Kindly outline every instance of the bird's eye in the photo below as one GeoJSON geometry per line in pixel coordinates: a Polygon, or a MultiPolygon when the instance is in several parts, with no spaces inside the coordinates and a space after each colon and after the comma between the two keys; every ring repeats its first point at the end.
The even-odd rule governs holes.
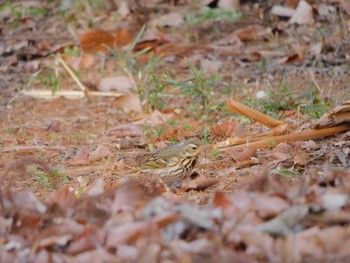
{"type": "Polygon", "coordinates": [[[197,148],[197,146],[191,146],[192,151],[193,150],[196,150],[197,148]]]}

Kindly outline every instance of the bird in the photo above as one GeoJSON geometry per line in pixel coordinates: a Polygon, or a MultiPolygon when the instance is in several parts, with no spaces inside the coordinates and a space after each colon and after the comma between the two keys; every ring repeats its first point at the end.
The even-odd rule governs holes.
{"type": "Polygon", "coordinates": [[[127,174],[133,173],[139,171],[150,172],[154,174],[160,178],[165,184],[169,186],[173,186],[185,179],[187,175],[191,173],[195,166],[198,160],[198,157],[204,145],[200,139],[196,137],[193,137],[186,140],[180,141],[179,143],[167,146],[157,151],[149,158],[138,168],[128,171],[127,174]]]}

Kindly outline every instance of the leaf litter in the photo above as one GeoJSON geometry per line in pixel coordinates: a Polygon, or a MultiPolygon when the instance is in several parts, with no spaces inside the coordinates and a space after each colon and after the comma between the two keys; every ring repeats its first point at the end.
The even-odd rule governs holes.
{"type": "Polygon", "coordinates": [[[196,6],[190,1],[177,1],[173,3],[116,1],[97,6],[73,6],[69,0],[59,7],[53,3],[34,2],[0,5],[1,33],[5,38],[0,44],[1,61],[0,104],[1,137],[0,150],[1,189],[0,194],[0,262],[214,262],[347,262],[350,257],[348,250],[349,196],[349,174],[347,170],[349,151],[346,95],[349,33],[348,1],[298,1],[260,2],[216,1],[196,6]],[[138,165],[141,156],[171,142],[197,136],[207,143],[216,146],[201,156],[195,171],[183,183],[181,188],[167,192],[159,180],[150,174],[139,174],[134,178],[125,178],[122,173],[138,165]],[[208,84],[199,81],[200,71],[195,71],[189,62],[206,73],[201,78],[219,74],[221,78],[208,84]],[[287,70],[292,97],[283,88],[283,67],[287,70]],[[152,53],[165,59],[156,70],[152,60],[152,53]],[[270,92],[271,86],[283,94],[279,97],[270,92]],[[143,35],[137,34],[146,22],[147,28],[143,35]],[[238,9],[246,16],[242,21],[236,13],[238,9]],[[255,103],[257,91],[265,95],[255,103]],[[27,98],[23,94],[44,98],[38,100],[27,98]],[[334,110],[316,111],[323,105],[334,110]],[[77,100],[58,98],[68,94],[77,100]],[[204,90],[190,88],[193,82],[204,90]],[[321,120],[311,122],[311,114],[321,120]],[[299,93],[304,101],[298,102],[299,93]],[[225,93],[228,86],[232,93],[225,93]]]}

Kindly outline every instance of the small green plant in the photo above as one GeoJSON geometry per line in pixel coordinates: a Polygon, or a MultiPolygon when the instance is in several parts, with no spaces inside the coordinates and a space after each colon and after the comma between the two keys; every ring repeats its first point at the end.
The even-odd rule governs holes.
{"type": "Polygon", "coordinates": [[[51,88],[53,96],[60,88],[61,86],[61,81],[57,75],[53,72],[48,72],[40,75],[38,77],[39,82],[40,82],[46,87],[51,88]]]}
{"type": "Polygon", "coordinates": [[[68,177],[63,175],[60,171],[56,170],[53,170],[52,172],[52,176],[56,177],[52,179],[51,175],[47,174],[47,172],[37,168],[36,168],[29,169],[33,175],[34,182],[36,183],[37,187],[44,187],[48,190],[52,191],[55,187],[53,182],[56,181],[68,181],[68,177]]]}
{"type": "Polygon", "coordinates": [[[319,98],[319,89],[315,88],[310,92],[305,94],[304,96],[304,100],[306,100],[306,103],[300,107],[300,111],[303,113],[308,115],[315,119],[318,119],[322,117],[329,109],[329,103],[326,101],[319,98]]]}
{"type": "Polygon", "coordinates": [[[139,56],[144,54],[150,50],[147,48],[137,52],[132,52],[145,30],[145,25],[139,32],[129,47],[127,51],[123,52],[107,47],[111,52],[113,57],[119,62],[119,66],[115,70],[122,70],[132,77],[135,82],[137,89],[139,95],[143,106],[146,111],[150,111],[154,109],[154,108],[163,109],[165,105],[164,92],[166,85],[162,80],[166,74],[158,74],[157,71],[158,66],[160,66],[161,62],[161,56],[154,56],[150,54],[146,65],[142,65],[137,58],[139,56]]]}
{"type": "Polygon", "coordinates": [[[209,139],[208,141],[210,134],[210,130],[209,128],[205,128],[201,131],[202,137],[202,141],[207,144],[209,143],[209,139]]]}
{"type": "Polygon", "coordinates": [[[216,74],[207,74],[203,68],[197,69],[193,63],[188,63],[193,77],[190,81],[180,81],[168,78],[166,82],[172,85],[179,87],[182,91],[179,95],[183,95],[191,97],[193,101],[189,108],[189,110],[198,114],[198,115],[202,115],[203,113],[207,113],[212,110],[214,110],[221,106],[217,101],[219,94],[215,92],[215,89],[222,79],[216,74]]]}
{"type": "Polygon", "coordinates": [[[295,101],[287,80],[286,75],[286,71],[283,69],[281,81],[278,89],[272,89],[268,90],[266,97],[259,99],[248,100],[244,101],[244,103],[262,112],[275,118],[280,119],[285,111],[292,109],[296,109],[298,105],[295,101]]]}
{"type": "Polygon", "coordinates": [[[19,7],[11,5],[12,4],[8,2],[4,2],[6,3],[0,4],[0,14],[3,13],[9,12],[11,15],[12,16],[18,19],[22,19],[29,16],[36,17],[46,16],[45,15],[49,12],[45,9],[41,8],[31,7],[19,6],[19,7]]]}
{"type": "Polygon", "coordinates": [[[281,176],[289,178],[294,177],[300,177],[302,174],[302,170],[300,168],[296,167],[294,167],[286,168],[280,165],[275,169],[271,171],[271,175],[281,175],[281,176]]]}
{"type": "Polygon", "coordinates": [[[243,16],[243,14],[234,10],[230,10],[218,8],[214,8],[204,7],[201,13],[199,14],[188,14],[185,19],[187,23],[191,25],[195,25],[202,24],[208,22],[221,20],[224,21],[238,21],[242,20],[243,16]]]}
{"type": "Polygon", "coordinates": [[[64,53],[68,55],[69,56],[73,57],[77,57],[81,56],[81,51],[79,47],[78,46],[75,46],[71,47],[65,47],[64,49],[64,53]]]}
{"type": "Polygon", "coordinates": [[[221,157],[221,153],[219,149],[215,149],[211,152],[213,157],[216,158],[221,157]]]}

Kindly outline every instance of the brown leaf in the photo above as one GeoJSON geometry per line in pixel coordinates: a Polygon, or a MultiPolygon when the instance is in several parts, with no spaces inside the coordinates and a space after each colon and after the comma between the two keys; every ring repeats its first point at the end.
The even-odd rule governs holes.
{"type": "Polygon", "coordinates": [[[230,199],[228,199],[226,194],[221,192],[217,192],[216,191],[214,200],[214,204],[216,207],[220,207],[224,209],[229,206],[231,205],[231,203],[230,199]]]}
{"type": "Polygon", "coordinates": [[[133,123],[129,123],[127,124],[122,124],[109,128],[108,133],[108,134],[116,136],[117,138],[132,137],[132,138],[136,137],[140,137],[142,136],[144,131],[143,130],[139,125],[131,124],[133,123]]]}
{"type": "Polygon", "coordinates": [[[120,185],[117,190],[115,194],[114,198],[110,207],[111,211],[115,213],[123,211],[123,212],[127,211],[128,212],[133,211],[137,208],[145,204],[149,199],[149,197],[144,190],[142,186],[138,183],[134,181],[131,181],[127,180],[127,181],[120,185]]]}
{"type": "Polygon", "coordinates": [[[269,196],[265,194],[257,194],[254,199],[254,204],[256,208],[255,208],[258,215],[263,218],[270,218],[274,217],[278,215],[283,211],[284,211],[289,208],[289,204],[283,199],[279,197],[275,196],[269,196]]]}
{"type": "Polygon", "coordinates": [[[100,195],[105,192],[104,190],[105,184],[103,179],[101,178],[99,178],[95,180],[84,190],[83,195],[90,196],[96,196],[100,195]]]}
{"type": "Polygon", "coordinates": [[[292,8],[278,5],[274,5],[271,10],[271,14],[274,15],[284,17],[292,17],[295,12],[296,11],[292,8]]]}
{"type": "Polygon", "coordinates": [[[99,84],[97,88],[101,91],[115,91],[119,92],[124,93],[130,92],[133,88],[133,84],[129,77],[127,76],[118,76],[114,77],[111,77],[102,79],[99,84]]]}
{"type": "Polygon", "coordinates": [[[129,93],[129,94],[124,95],[115,99],[113,103],[114,106],[121,109],[127,113],[133,112],[140,113],[142,112],[141,103],[139,96],[133,93],[129,93]]]}
{"type": "Polygon", "coordinates": [[[310,5],[306,2],[307,1],[301,0],[298,5],[295,11],[295,12],[289,21],[290,24],[297,24],[301,25],[306,24],[313,24],[314,22],[313,15],[313,11],[311,5],[310,5]]]}
{"type": "Polygon", "coordinates": [[[65,208],[69,207],[76,202],[77,199],[76,198],[73,191],[71,191],[66,187],[65,187],[58,190],[54,190],[47,199],[46,202],[47,204],[51,206],[55,204],[55,203],[60,205],[60,207],[65,207],[65,208]]]}
{"type": "Polygon", "coordinates": [[[255,157],[256,155],[256,151],[255,149],[245,148],[241,151],[235,151],[230,153],[230,155],[236,162],[240,162],[247,161],[251,159],[251,157],[255,157]]]}
{"type": "Polygon", "coordinates": [[[240,6],[240,1],[238,0],[219,0],[217,5],[219,8],[235,10],[239,10],[240,6]]]}
{"type": "Polygon", "coordinates": [[[94,30],[92,31],[86,32],[80,35],[79,39],[82,50],[86,52],[106,51],[108,50],[105,46],[113,47],[114,42],[114,38],[112,35],[105,31],[101,30],[94,30]]]}
{"type": "Polygon", "coordinates": [[[236,131],[242,128],[240,123],[235,121],[231,122],[227,122],[220,124],[217,125],[211,128],[211,134],[212,136],[221,138],[234,137],[236,136],[236,131]]]}
{"type": "Polygon", "coordinates": [[[241,161],[237,162],[236,165],[237,168],[242,168],[247,167],[258,164],[260,163],[258,159],[254,157],[250,158],[249,160],[241,161]]]}
{"type": "Polygon", "coordinates": [[[292,228],[303,220],[308,213],[308,207],[304,205],[299,205],[301,206],[297,206],[290,208],[284,212],[279,216],[263,224],[257,226],[256,229],[263,232],[268,233],[272,235],[279,235],[286,236],[292,233],[292,228]]]}
{"type": "Polygon", "coordinates": [[[350,103],[348,102],[344,102],[343,105],[332,110],[327,113],[320,119],[314,124],[313,123],[312,127],[317,128],[331,127],[334,126],[344,123],[349,123],[350,121],[350,103]]]}
{"type": "Polygon", "coordinates": [[[173,118],[175,114],[171,113],[161,113],[160,111],[156,110],[150,114],[143,116],[142,120],[134,121],[133,124],[140,125],[147,125],[154,126],[165,123],[167,121],[173,118]]]}
{"type": "Polygon", "coordinates": [[[105,244],[106,244],[107,249],[116,248],[121,244],[134,243],[141,237],[146,234],[149,230],[150,226],[149,222],[145,221],[141,221],[139,222],[135,222],[125,223],[122,225],[115,227],[109,227],[109,229],[107,229],[107,235],[105,244]]]}
{"type": "Polygon", "coordinates": [[[162,27],[179,27],[184,21],[184,14],[182,14],[178,12],[171,12],[173,13],[168,13],[157,18],[151,21],[151,25],[155,27],[159,26],[162,27]]]}
{"type": "Polygon", "coordinates": [[[71,165],[75,166],[76,165],[85,165],[90,163],[89,156],[91,149],[87,147],[82,149],[68,162],[71,165]]]}
{"type": "Polygon", "coordinates": [[[181,184],[181,189],[185,191],[194,190],[204,189],[213,185],[219,183],[219,180],[211,178],[207,178],[202,175],[200,175],[200,176],[193,180],[187,180],[183,181],[182,186],[181,184]]]}
{"type": "Polygon", "coordinates": [[[134,33],[130,33],[130,30],[122,29],[117,29],[115,35],[114,39],[114,43],[116,47],[120,47],[128,44],[132,42],[134,38],[134,33]]]}
{"type": "Polygon", "coordinates": [[[93,162],[109,156],[111,153],[111,152],[108,147],[102,144],[100,144],[95,150],[88,154],[88,160],[91,162],[93,162]]]}
{"type": "Polygon", "coordinates": [[[299,149],[298,150],[294,152],[295,157],[294,160],[294,165],[296,166],[305,167],[310,160],[310,158],[308,154],[304,151],[299,149]]]}
{"type": "MultiPolygon", "coordinates": [[[[30,210],[35,211],[42,214],[46,212],[47,208],[36,196],[35,194],[29,191],[19,191],[15,193],[11,193],[11,201],[7,202],[6,201],[6,205],[13,205],[24,210],[30,210]]],[[[8,208],[10,207],[5,207],[8,208]]]]}
{"type": "Polygon", "coordinates": [[[265,38],[266,38],[267,35],[271,34],[272,30],[270,27],[266,27],[259,25],[250,25],[252,26],[247,26],[247,27],[236,30],[235,33],[240,40],[244,42],[252,41],[257,40],[261,40],[265,38]]]}

